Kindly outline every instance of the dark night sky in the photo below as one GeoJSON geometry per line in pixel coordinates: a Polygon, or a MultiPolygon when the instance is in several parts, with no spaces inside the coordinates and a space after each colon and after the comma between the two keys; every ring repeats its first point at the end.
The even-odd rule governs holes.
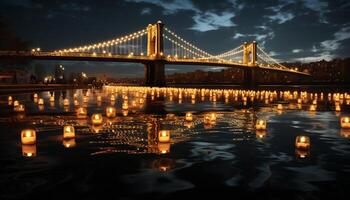
{"type": "MultiPolygon", "coordinates": [[[[274,57],[282,61],[302,61],[306,62],[324,59],[328,60],[337,57],[348,57],[350,50],[350,2],[346,0],[226,0],[75,0],[0,0],[0,15],[20,37],[31,42],[32,47],[40,47],[44,50],[52,50],[87,44],[111,39],[126,34],[142,29],[148,24],[160,20],[173,30],[184,38],[211,53],[219,53],[233,48],[247,41],[255,40],[274,57]]],[[[62,62],[70,72],[84,70],[91,74],[98,73],[108,73],[117,76],[142,76],[143,72],[142,66],[134,64],[78,62],[62,62]],[[134,70],[129,70],[132,64],[134,70]]],[[[202,67],[166,66],[167,73],[194,70],[202,67]]],[[[51,66],[56,62],[47,62],[46,65],[51,66]]],[[[216,70],[220,68],[213,67],[205,69],[216,70]]]]}

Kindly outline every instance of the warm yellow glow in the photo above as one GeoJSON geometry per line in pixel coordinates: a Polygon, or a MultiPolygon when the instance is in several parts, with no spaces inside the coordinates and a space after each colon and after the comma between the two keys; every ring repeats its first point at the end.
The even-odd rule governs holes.
{"type": "Polygon", "coordinates": [[[70,104],[69,99],[65,98],[63,104],[65,106],[69,106],[70,104]]]}
{"type": "Polygon", "coordinates": [[[16,99],[13,104],[14,107],[18,107],[19,105],[19,103],[16,99]]]}
{"type": "Polygon", "coordinates": [[[103,119],[102,114],[98,113],[94,114],[91,116],[91,121],[93,125],[101,125],[103,123],[103,119]]]}
{"type": "Polygon", "coordinates": [[[350,117],[346,116],[342,117],[341,116],[340,122],[341,128],[348,129],[350,129],[350,117]]]}
{"type": "Polygon", "coordinates": [[[282,104],[278,104],[277,107],[278,110],[283,110],[283,105],[282,104]]]}
{"type": "Polygon", "coordinates": [[[8,101],[12,101],[13,100],[12,96],[8,96],[8,101]]]}
{"type": "Polygon", "coordinates": [[[65,127],[64,125],[63,132],[63,137],[64,139],[73,138],[75,137],[75,131],[74,127],[70,125],[66,125],[65,127]]]}
{"type": "Polygon", "coordinates": [[[256,122],[255,128],[257,129],[255,130],[266,130],[267,124],[266,120],[260,119],[259,118],[256,122]]]}
{"type": "Polygon", "coordinates": [[[35,144],[36,142],[36,131],[32,129],[26,129],[21,131],[21,140],[22,144],[35,144]]]}
{"type": "Polygon", "coordinates": [[[41,97],[38,101],[38,105],[44,105],[44,99],[42,98],[41,97]]]}
{"type": "Polygon", "coordinates": [[[54,96],[50,96],[49,102],[50,100],[50,102],[54,102],[55,100],[54,96]]]}
{"type": "Polygon", "coordinates": [[[122,108],[123,110],[127,110],[128,108],[128,102],[126,101],[125,100],[122,104],[122,108]]]}
{"type": "Polygon", "coordinates": [[[116,109],[113,107],[107,107],[106,110],[106,116],[110,118],[116,117],[116,109]]]}
{"type": "Polygon", "coordinates": [[[188,112],[187,111],[185,118],[186,121],[192,121],[193,120],[193,116],[192,113],[188,112]]]}
{"type": "Polygon", "coordinates": [[[310,148],[310,138],[307,136],[297,136],[295,140],[295,147],[298,149],[306,149],[310,148]]]}
{"type": "Polygon", "coordinates": [[[158,141],[162,143],[163,142],[170,142],[170,131],[168,130],[160,130],[158,134],[158,141]]]}
{"type": "Polygon", "coordinates": [[[82,119],[87,117],[87,112],[86,108],[82,107],[81,107],[77,109],[76,114],[77,112],[77,117],[78,119],[82,119]]]}

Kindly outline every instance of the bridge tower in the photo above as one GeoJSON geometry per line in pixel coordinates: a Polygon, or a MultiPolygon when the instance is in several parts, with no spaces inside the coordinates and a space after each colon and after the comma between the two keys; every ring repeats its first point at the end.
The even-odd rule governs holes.
{"type": "Polygon", "coordinates": [[[164,57],[163,40],[163,30],[164,24],[160,21],[156,22],[158,23],[153,24],[149,24],[147,28],[147,56],[153,57],[155,59],[145,64],[145,81],[146,85],[151,86],[161,86],[165,85],[164,57]]]}
{"type": "Polygon", "coordinates": [[[255,79],[256,70],[257,52],[257,45],[256,41],[251,42],[253,43],[244,43],[243,46],[243,58],[242,63],[248,65],[246,66],[250,66],[245,69],[244,70],[244,77],[243,75],[244,81],[244,85],[247,87],[252,88],[256,86],[256,77],[255,79]]]}

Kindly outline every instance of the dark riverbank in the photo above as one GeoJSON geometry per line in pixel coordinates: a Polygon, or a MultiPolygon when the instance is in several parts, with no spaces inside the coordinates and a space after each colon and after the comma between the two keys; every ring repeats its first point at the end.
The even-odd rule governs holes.
{"type": "Polygon", "coordinates": [[[18,93],[27,92],[40,91],[57,90],[76,89],[81,89],[88,88],[88,86],[77,86],[69,84],[47,84],[49,85],[41,84],[10,84],[8,85],[0,85],[0,94],[5,94],[18,93]]]}

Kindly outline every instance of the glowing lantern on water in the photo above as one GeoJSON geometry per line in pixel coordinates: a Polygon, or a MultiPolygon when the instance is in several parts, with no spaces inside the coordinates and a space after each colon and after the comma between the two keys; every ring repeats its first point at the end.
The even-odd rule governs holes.
{"type": "Polygon", "coordinates": [[[282,104],[278,104],[277,107],[278,110],[283,110],[283,105],[282,104]]]}
{"type": "Polygon", "coordinates": [[[186,121],[192,121],[193,120],[193,116],[192,113],[188,112],[187,111],[185,118],[186,121]]]}
{"type": "Polygon", "coordinates": [[[297,136],[295,140],[295,147],[298,149],[306,149],[310,148],[310,138],[307,136],[297,136]]]}
{"type": "Polygon", "coordinates": [[[12,96],[8,96],[8,101],[13,101],[13,100],[12,96]]]}
{"type": "Polygon", "coordinates": [[[42,98],[41,97],[38,101],[38,105],[44,105],[44,99],[42,98]]]}
{"type": "Polygon", "coordinates": [[[314,105],[318,104],[317,103],[317,100],[313,100],[312,103],[314,105]]]}
{"type": "Polygon", "coordinates": [[[101,96],[97,96],[97,101],[100,102],[102,101],[102,97],[101,96]]]}
{"type": "Polygon", "coordinates": [[[122,110],[122,115],[124,116],[128,116],[128,110],[122,110]]]}
{"type": "Polygon", "coordinates": [[[74,99],[74,106],[79,106],[79,101],[76,99],[74,99]]]}
{"type": "Polygon", "coordinates": [[[81,107],[79,108],[78,108],[76,112],[77,114],[77,118],[79,119],[83,119],[87,117],[87,112],[86,108],[82,107],[81,107]]]}
{"type": "Polygon", "coordinates": [[[162,143],[170,142],[170,131],[168,130],[160,130],[158,134],[158,141],[162,143]]]}
{"type": "Polygon", "coordinates": [[[85,96],[83,98],[83,103],[88,103],[88,98],[89,97],[85,96]]]}
{"type": "Polygon", "coordinates": [[[335,107],[335,111],[340,112],[341,110],[341,108],[339,104],[336,104],[335,107]]]}
{"type": "Polygon", "coordinates": [[[267,124],[266,120],[259,119],[258,121],[257,119],[255,126],[256,130],[266,130],[267,124]]]}
{"type": "Polygon", "coordinates": [[[25,157],[32,157],[36,156],[37,152],[37,149],[35,144],[33,145],[27,145],[23,144],[22,147],[22,155],[25,157]]]}
{"type": "Polygon", "coordinates": [[[101,125],[103,123],[103,119],[102,114],[98,113],[94,114],[93,114],[91,118],[92,124],[95,125],[101,125]]]}
{"type": "Polygon", "coordinates": [[[110,118],[112,118],[116,116],[116,109],[113,107],[107,107],[106,110],[106,116],[110,118]]]}
{"type": "Polygon", "coordinates": [[[342,137],[349,138],[350,136],[350,129],[342,129],[340,130],[340,134],[342,137]]]}
{"type": "Polygon", "coordinates": [[[64,139],[62,142],[63,146],[66,148],[72,148],[76,146],[76,142],[74,138],[70,138],[72,139],[64,139]]]}
{"type": "Polygon", "coordinates": [[[122,109],[127,110],[128,108],[128,102],[125,102],[125,100],[122,104],[122,109]]]}
{"type": "Polygon", "coordinates": [[[309,111],[316,111],[316,106],[317,105],[314,104],[310,105],[309,111]]]}
{"type": "Polygon", "coordinates": [[[16,99],[13,104],[14,107],[18,107],[19,105],[19,103],[16,99]]]}
{"type": "Polygon", "coordinates": [[[158,143],[158,150],[160,154],[166,154],[170,152],[170,150],[171,144],[167,142],[168,143],[158,143]]]}
{"type": "Polygon", "coordinates": [[[23,104],[19,104],[16,108],[15,106],[15,111],[18,112],[24,112],[25,110],[25,106],[23,104]]]}
{"type": "Polygon", "coordinates": [[[343,128],[350,129],[350,117],[346,117],[348,116],[344,117],[341,117],[340,122],[341,128],[343,128]]]}
{"type": "Polygon", "coordinates": [[[115,96],[113,95],[111,95],[110,99],[111,101],[115,101],[115,96]]]}
{"type": "Polygon", "coordinates": [[[75,131],[74,127],[70,125],[66,125],[65,127],[64,125],[63,132],[63,137],[64,139],[73,138],[75,137],[75,131]]]}
{"type": "Polygon", "coordinates": [[[54,102],[55,100],[54,96],[50,96],[49,102],[50,100],[50,102],[54,102]]]}
{"type": "Polygon", "coordinates": [[[69,106],[70,104],[69,99],[65,98],[63,104],[65,106],[69,106]]]}
{"type": "Polygon", "coordinates": [[[36,92],[34,95],[34,98],[38,98],[38,94],[36,92]]]}
{"type": "Polygon", "coordinates": [[[36,142],[36,131],[32,129],[26,129],[21,131],[21,140],[22,144],[35,144],[36,142]]]}
{"type": "Polygon", "coordinates": [[[302,99],[299,98],[297,101],[298,104],[301,104],[302,103],[302,99]]]}
{"type": "Polygon", "coordinates": [[[207,124],[212,124],[216,122],[216,113],[209,113],[208,115],[207,113],[204,117],[204,123],[207,124]]]}

